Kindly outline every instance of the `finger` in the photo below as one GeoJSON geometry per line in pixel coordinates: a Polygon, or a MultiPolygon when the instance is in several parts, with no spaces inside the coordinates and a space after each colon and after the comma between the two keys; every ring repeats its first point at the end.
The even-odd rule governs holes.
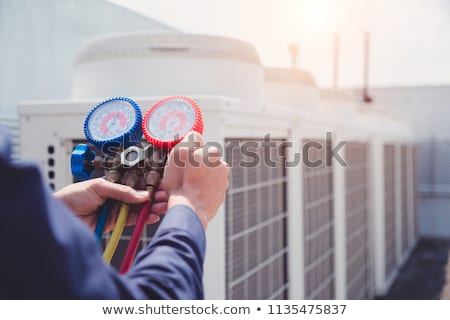
{"type": "MultiPolygon", "coordinates": [[[[151,213],[158,214],[158,215],[163,214],[167,212],[167,205],[168,205],[167,201],[164,201],[160,202],[154,202],[152,206],[151,207],[151,213]]],[[[134,205],[130,206],[130,210],[129,212],[130,216],[133,215],[137,216],[139,213],[142,207],[142,205],[140,204],[138,205],[134,205]]]]}
{"type": "Polygon", "coordinates": [[[156,223],[160,221],[160,219],[159,215],[151,213],[148,218],[146,222],[146,224],[151,224],[156,223]]]}
{"type": "Polygon", "coordinates": [[[223,162],[222,159],[220,152],[217,148],[213,146],[209,146],[208,148],[204,148],[200,150],[196,150],[194,153],[194,159],[197,163],[201,161],[202,163],[208,167],[214,168],[217,167],[221,166],[223,162]]]}
{"type": "Polygon", "coordinates": [[[151,213],[153,213],[159,215],[163,214],[167,212],[167,207],[168,203],[166,202],[157,202],[159,203],[154,203],[151,209],[151,213]]]}
{"type": "Polygon", "coordinates": [[[121,201],[127,203],[140,203],[148,200],[149,195],[147,191],[140,190],[136,190],[130,187],[116,183],[112,183],[103,179],[99,179],[92,184],[92,190],[99,196],[104,199],[108,199],[109,198],[121,201]]]}
{"type": "Polygon", "coordinates": [[[168,196],[166,192],[167,191],[161,190],[157,191],[156,192],[154,195],[154,203],[163,202],[167,202],[168,200],[168,196]]]}
{"type": "MultiPolygon", "coordinates": [[[[160,219],[159,215],[161,214],[159,213],[152,212],[155,210],[152,210],[144,224],[150,224],[158,222],[160,219]]],[[[136,225],[138,218],[138,214],[131,214],[133,215],[129,215],[126,224],[126,226],[131,226],[136,225]]]]}
{"type": "Polygon", "coordinates": [[[222,156],[219,149],[213,146],[210,147],[203,150],[205,150],[203,155],[204,159],[206,159],[210,162],[218,163],[217,164],[218,167],[221,163],[222,165],[222,156]]]}
{"type": "Polygon", "coordinates": [[[191,131],[182,139],[180,143],[182,143],[187,144],[187,145],[195,150],[196,149],[202,148],[204,145],[204,143],[202,135],[197,132],[193,131],[191,131]]]}
{"type": "Polygon", "coordinates": [[[171,151],[167,162],[166,167],[174,166],[178,168],[184,168],[188,165],[192,163],[192,156],[197,150],[201,150],[204,144],[202,136],[198,133],[193,131],[187,134],[171,151]]]}
{"type": "Polygon", "coordinates": [[[180,151],[184,152],[188,151],[188,153],[190,153],[194,151],[203,147],[204,145],[203,139],[201,134],[197,133],[199,132],[191,131],[172,149],[171,153],[174,152],[180,152],[180,151]]]}
{"type": "Polygon", "coordinates": [[[213,156],[221,158],[222,156],[220,150],[216,147],[212,145],[208,145],[204,147],[205,153],[208,157],[212,157],[213,156]]]}
{"type": "MultiPolygon", "coordinates": [[[[167,212],[168,197],[164,190],[159,193],[155,194],[155,199],[151,207],[151,213],[159,214],[163,214],[167,212]]],[[[132,215],[138,215],[142,207],[142,204],[136,204],[130,206],[129,214],[132,215]]]]}

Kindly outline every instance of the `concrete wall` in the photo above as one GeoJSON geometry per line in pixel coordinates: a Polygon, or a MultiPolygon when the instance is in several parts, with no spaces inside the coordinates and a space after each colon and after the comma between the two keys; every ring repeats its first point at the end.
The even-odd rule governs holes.
{"type": "Polygon", "coordinates": [[[25,100],[69,98],[71,92],[72,68],[76,53],[82,42],[95,36],[117,32],[138,31],[175,32],[173,28],[103,0],[0,0],[0,118],[10,117],[16,117],[16,110],[18,101],[25,100]]]}

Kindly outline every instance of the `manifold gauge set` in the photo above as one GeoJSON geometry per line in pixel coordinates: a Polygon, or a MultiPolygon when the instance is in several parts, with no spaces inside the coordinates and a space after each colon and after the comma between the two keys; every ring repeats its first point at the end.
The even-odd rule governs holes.
{"type": "MultiPolygon", "coordinates": [[[[140,106],[130,98],[124,97],[116,97],[105,100],[94,107],[87,115],[84,124],[84,131],[86,138],[90,144],[80,144],[76,146],[71,156],[71,166],[72,174],[76,180],[81,181],[91,179],[99,170],[103,170],[105,179],[114,183],[121,183],[137,189],[146,189],[149,193],[149,200],[141,208],[119,271],[126,274],[134,260],[143,231],[150,213],[154,195],[162,178],[167,156],[171,149],[191,131],[203,134],[203,120],[199,106],[193,99],[183,96],[172,96],[158,101],[142,115],[140,106]]],[[[110,215],[117,216],[112,233],[105,247],[103,255],[106,262],[110,263],[117,247],[128,218],[129,204],[108,199],[100,209],[99,217],[95,230],[95,235],[99,242],[102,238],[107,220],[110,215]]]]}

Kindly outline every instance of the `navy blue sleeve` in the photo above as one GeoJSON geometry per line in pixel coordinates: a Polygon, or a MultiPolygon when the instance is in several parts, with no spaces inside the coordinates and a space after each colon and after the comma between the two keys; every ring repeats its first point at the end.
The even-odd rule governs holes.
{"type": "MultiPolygon", "coordinates": [[[[184,206],[176,206],[167,213],[150,245],[141,251],[135,264],[127,275],[120,275],[111,267],[103,262],[100,250],[91,231],[60,201],[52,197],[45,184],[37,167],[29,164],[12,164],[8,158],[6,150],[0,142],[0,204],[0,299],[192,299],[203,299],[202,272],[205,248],[205,236],[200,221],[192,210],[184,206]]],[[[4,142],[5,137],[0,131],[0,141],[4,142]]]]}
{"type": "Polygon", "coordinates": [[[205,252],[205,235],[199,219],[191,209],[185,206],[180,205],[172,208],[163,220],[149,246],[141,251],[137,257],[135,264],[127,274],[127,278],[142,289],[148,297],[155,299],[203,299],[203,288],[202,284],[203,264],[198,262],[203,261],[205,252]]]}

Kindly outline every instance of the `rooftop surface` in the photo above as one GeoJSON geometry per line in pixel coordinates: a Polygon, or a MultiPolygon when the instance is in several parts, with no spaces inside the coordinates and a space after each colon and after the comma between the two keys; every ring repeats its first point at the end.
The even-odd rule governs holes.
{"type": "Polygon", "coordinates": [[[443,289],[446,283],[446,275],[447,265],[449,261],[450,239],[441,239],[421,238],[418,244],[410,257],[401,270],[399,276],[387,294],[379,299],[390,300],[432,300],[441,299],[443,289]]]}

